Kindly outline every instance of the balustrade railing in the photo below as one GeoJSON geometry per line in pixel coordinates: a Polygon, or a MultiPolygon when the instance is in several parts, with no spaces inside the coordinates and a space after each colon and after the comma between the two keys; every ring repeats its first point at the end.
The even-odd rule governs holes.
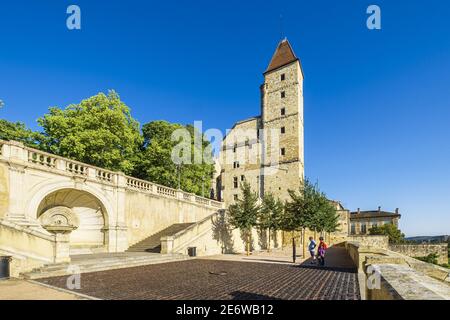
{"type": "Polygon", "coordinates": [[[127,185],[128,187],[140,190],[147,191],[152,191],[152,188],[153,184],[147,181],[137,179],[133,178],[127,177],[127,185]]]}
{"type": "Polygon", "coordinates": [[[177,190],[162,186],[157,186],[157,193],[160,194],[165,195],[171,197],[176,197],[176,191],[177,190]]]}
{"type": "Polygon", "coordinates": [[[88,167],[74,162],[66,161],[66,163],[65,170],[74,174],[86,176],[88,175],[88,167]]]}
{"type": "Polygon", "coordinates": [[[211,207],[212,206],[218,208],[222,208],[223,204],[220,202],[212,200],[210,200],[211,207]]]}
{"type": "Polygon", "coordinates": [[[51,156],[47,154],[34,151],[28,151],[28,160],[29,162],[53,168],[56,167],[56,157],[51,156]]]}
{"type": "Polygon", "coordinates": [[[192,197],[192,194],[184,192],[183,193],[183,199],[187,201],[191,201],[192,197]]]}
{"type": "Polygon", "coordinates": [[[96,178],[101,181],[112,182],[113,182],[113,173],[107,171],[96,169],[96,178]]]}
{"type": "Polygon", "coordinates": [[[168,197],[181,199],[185,201],[221,208],[223,207],[223,203],[198,196],[190,193],[155,184],[151,182],[131,177],[72,160],[27,147],[17,142],[0,140],[0,156],[10,157],[11,153],[11,149],[16,148],[15,154],[23,161],[27,161],[38,166],[60,170],[74,175],[87,177],[85,179],[95,180],[98,182],[117,185],[125,184],[129,188],[152,193],[168,197]]]}
{"type": "Polygon", "coordinates": [[[195,196],[195,202],[202,204],[208,205],[210,204],[210,200],[208,199],[197,196],[195,196]]]}

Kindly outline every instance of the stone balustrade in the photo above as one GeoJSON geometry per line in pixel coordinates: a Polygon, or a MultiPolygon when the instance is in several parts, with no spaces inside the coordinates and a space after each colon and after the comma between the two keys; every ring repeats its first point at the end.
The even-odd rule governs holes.
{"type": "Polygon", "coordinates": [[[45,170],[54,170],[59,173],[76,177],[80,177],[94,181],[98,183],[121,187],[141,192],[154,194],[159,196],[178,199],[182,201],[187,201],[200,205],[209,206],[217,208],[224,208],[224,203],[201,197],[175,189],[160,185],[155,184],[151,182],[124,175],[122,172],[116,172],[97,167],[73,160],[24,146],[21,142],[0,140],[0,157],[5,160],[16,163],[30,165],[37,169],[45,170]]]}
{"type": "Polygon", "coordinates": [[[345,246],[349,254],[358,270],[358,276],[360,288],[360,292],[363,299],[372,300],[432,300],[443,299],[450,300],[450,270],[428,263],[423,262],[405,255],[372,245],[380,242],[368,242],[364,245],[358,242],[352,241],[346,241],[345,246]]]}

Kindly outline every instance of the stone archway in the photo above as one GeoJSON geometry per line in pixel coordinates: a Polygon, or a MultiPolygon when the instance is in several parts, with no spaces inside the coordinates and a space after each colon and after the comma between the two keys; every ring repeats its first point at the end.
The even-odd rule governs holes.
{"type": "MultiPolygon", "coordinates": [[[[107,224],[106,211],[103,205],[95,196],[88,192],[80,190],[67,188],[68,189],[62,189],[52,192],[44,197],[37,208],[37,217],[43,224],[43,218],[48,219],[48,216],[53,214],[55,217],[62,217],[64,222],[71,217],[77,222],[72,224],[72,229],[69,235],[71,254],[83,253],[102,252],[107,251],[107,244],[108,240],[105,234],[107,224]]],[[[56,218],[56,223],[62,223],[56,218]]]]}

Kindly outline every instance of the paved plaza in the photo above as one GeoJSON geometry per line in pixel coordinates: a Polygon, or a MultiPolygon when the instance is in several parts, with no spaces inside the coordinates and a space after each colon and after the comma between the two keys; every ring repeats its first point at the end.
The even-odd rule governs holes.
{"type": "MultiPolygon", "coordinates": [[[[177,299],[196,300],[234,300],[257,299],[316,300],[355,300],[360,299],[358,281],[356,271],[351,265],[345,251],[336,248],[330,250],[329,261],[326,267],[320,268],[309,264],[308,260],[301,264],[294,265],[287,260],[280,259],[276,262],[264,257],[255,256],[250,259],[244,256],[229,256],[225,259],[214,258],[202,259],[197,259],[91,273],[81,274],[81,290],[75,290],[82,294],[102,299],[156,299],[173,300],[177,299]]],[[[66,276],[38,280],[46,284],[66,289],[66,276]]]]}

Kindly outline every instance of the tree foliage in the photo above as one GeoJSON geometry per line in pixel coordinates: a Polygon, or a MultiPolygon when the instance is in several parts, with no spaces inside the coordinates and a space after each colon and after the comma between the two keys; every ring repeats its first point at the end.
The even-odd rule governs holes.
{"type": "Polygon", "coordinates": [[[332,232],[335,231],[338,225],[338,218],[335,207],[332,204],[320,190],[317,184],[313,184],[308,180],[303,180],[298,191],[288,190],[291,200],[286,203],[282,226],[284,231],[297,231],[301,229],[308,228],[312,230],[332,232]]]}
{"type": "Polygon", "coordinates": [[[180,183],[180,188],[185,191],[207,196],[211,187],[211,178],[214,172],[214,167],[211,163],[212,154],[210,142],[195,128],[190,125],[184,126],[180,124],[165,122],[167,121],[154,121],[144,125],[142,131],[144,140],[134,173],[135,176],[167,186],[177,188],[180,183]],[[172,139],[172,134],[179,129],[185,129],[189,134],[189,140],[187,141],[189,148],[187,158],[190,162],[178,164],[173,162],[172,155],[172,150],[181,141],[172,139]],[[196,145],[194,139],[195,134],[199,136],[201,140],[200,144],[196,145]],[[193,162],[196,158],[201,159],[200,163],[193,162]]]}
{"type": "Polygon", "coordinates": [[[267,246],[270,251],[270,240],[271,232],[275,231],[280,229],[281,225],[284,208],[283,203],[271,193],[268,193],[264,195],[262,204],[259,212],[258,219],[258,226],[263,230],[267,230],[268,232],[267,246]]]}
{"type": "Polygon", "coordinates": [[[43,147],[49,152],[111,170],[119,170],[128,174],[132,172],[137,151],[142,142],[142,138],[139,129],[139,123],[131,116],[129,107],[122,102],[118,94],[112,90],[107,95],[100,93],[82,101],[78,104],[72,104],[63,109],[53,107],[49,109],[49,113],[38,119],[38,123],[43,127],[44,133],[43,147]]]}
{"type": "Polygon", "coordinates": [[[251,240],[251,231],[253,227],[257,226],[258,218],[260,209],[260,205],[258,203],[258,197],[256,193],[252,191],[249,183],[245,182],[241,186],[242,196],[233,204],[229,206],[228,210],[229,218],[229,222],[234,228],[238,228],[242,231],[246,238],[247,242],[247,254],[250,252],[249,248],[251,240]]]}
{"type": "Polygon", "coordinates": [[[260,228],[265,229],[272,230],[274,231],[279,229],[281,225],[281,221],[284,209],[283,203],[271,193],[268,193],[264,195],[258,218],[258,224],[260,228]]]}
{"type": "Polygon", "coordinates": [[[20,122],[10,122],[4,119],[0,119],[0,139],[5,140],[11,140],[18,141],[23,143],[27,146],[35,148],[41,148],[39,143],[42,139],[42,135],[27,128],[24,123],[20,122]]]}
{"type": "Polygon", "coordinates": [[[385,224],[381,226],[375,226],[369,229],[369,234],[372,235],[384,235],[389,237],[389,242],[392,243],[404,243],[405,241],[405,235],[393,224],[385,224]]]}

